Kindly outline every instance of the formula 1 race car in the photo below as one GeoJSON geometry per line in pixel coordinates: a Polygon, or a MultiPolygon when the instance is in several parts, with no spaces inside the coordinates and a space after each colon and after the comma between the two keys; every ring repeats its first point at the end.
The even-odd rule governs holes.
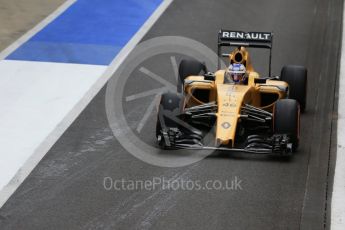
{"type": "Polygon", "coordinates": [[[260,32],[244,32],[220,30],[218,37],[218,70],[220,66],[220,59],[225,57],[229,58],[229,68],[208,73],[206,65],[195,60],[182,60],[179,66],[179,78],[176,93],[170,92],[162,94],[159,107],[157,120],[156,135],[159,145],[165,149],[209,149],[250,153],[267,154],[282,156],[289,156],[297,150],[300,136],[300,111],[304,111],[306,106],[307,71],[304,67],[291,65],[283,67],[280,76],[271,77],[271,59],[273,34],[260,32]],[[269,77],[261,77],[253,68],[247,47],[269,49],[269,77]],[[222,49],[227,46],[236,48],[230,53],[223,54],[222,49]],[[239,81],[238,77],[243,77],[239,81]]]}

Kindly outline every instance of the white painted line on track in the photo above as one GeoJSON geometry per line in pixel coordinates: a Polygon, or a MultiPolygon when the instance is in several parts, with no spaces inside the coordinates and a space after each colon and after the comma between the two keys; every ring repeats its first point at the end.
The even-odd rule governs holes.
{"type": "MultiPolygon", "coordinates": [[[[115,58],[102,76],[98,78],[94,84],[91,87],[81,98],[68,113],[58,124],[43,141],[38,144],[38,146],[9,183],[0,192],[0,209],[4,204],[36,166],[49,150],[56,142],[96,95],[107,82],[113,74],[119,67],[128,55],[140,41],[168,7],[174,0],[164,0],[161,4],[121,51],[115,58]]],[[[16,42],[5,50],[0,55],[0,60],[8,55],[31,37],[38,31],[54,19],[76,1],[72,0],[73,1],[68,1],[50,16],[33,29],[26,34],[16,42]]]]}
{"type": "MultiPolygon", "coordinates": [[[[343,16],[343,31],[342,38],[341,61],[339,81],[339,89],[338,112],[337,135],[337,151],[335,171],[333,188],[331,210],[331,230],[341,230],[345,229],[345,21],[343,16]]],[[[344,10],[345,13],[345,7],[344,10]]]]}

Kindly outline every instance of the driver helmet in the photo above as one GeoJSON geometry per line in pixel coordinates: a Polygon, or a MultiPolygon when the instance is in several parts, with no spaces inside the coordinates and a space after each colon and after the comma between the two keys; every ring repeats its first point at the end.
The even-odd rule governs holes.
{"type": "Polygon", "coordinates": [[[245,82],[246,78],[246,69],[244,65],[239,63],[233,63],[235,64],[230,64],[226,73],[226,77],[228,82],[233,82],[236,84],[242,84],[245,82]]]}

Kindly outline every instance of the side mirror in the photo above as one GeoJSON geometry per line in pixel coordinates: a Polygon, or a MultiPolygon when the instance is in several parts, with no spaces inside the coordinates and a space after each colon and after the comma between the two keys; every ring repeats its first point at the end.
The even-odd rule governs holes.
{"type": "Polygon", "coordinates": [[[215,80],[215,74],[211,72],[208,72],[204,74],[204,80],[216,81],[215,80]]]}

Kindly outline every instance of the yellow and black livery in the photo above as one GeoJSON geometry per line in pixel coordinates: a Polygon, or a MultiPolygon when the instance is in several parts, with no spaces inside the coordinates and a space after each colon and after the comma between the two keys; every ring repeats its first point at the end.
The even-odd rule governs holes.
{"type": "Polygon", "coordinates": [[[289,155],[297,149],[299,140],[300,112],[306,109],[306,96],[307,70],[301,66],[283,66],[280,76],[271,77],[271,66],[273,34],[264,32],[248,32],[220,30],[218,40],[218,58],[228,58],[228,64],[239,63],[245,65],[247,78],[245,82],[241,84],[230,83],[224,80],[227,69],[220,69],[215,72],[208,72],[205,64],[196,60],[182,60],[179,67],[179,76],[178,93],[168,92],[163,94],[160,103],[157,120],[156,136],[160,145],[164,148],[183,149],[211,149],[227,151],[267,154],[289,155]],[[262,48],[269,49],[269,76],[265,77],[259,75],[253,67],[248,48],[262,48]],[[221,53],[224,46],[235,47],[230,53],[221,53]]]}

